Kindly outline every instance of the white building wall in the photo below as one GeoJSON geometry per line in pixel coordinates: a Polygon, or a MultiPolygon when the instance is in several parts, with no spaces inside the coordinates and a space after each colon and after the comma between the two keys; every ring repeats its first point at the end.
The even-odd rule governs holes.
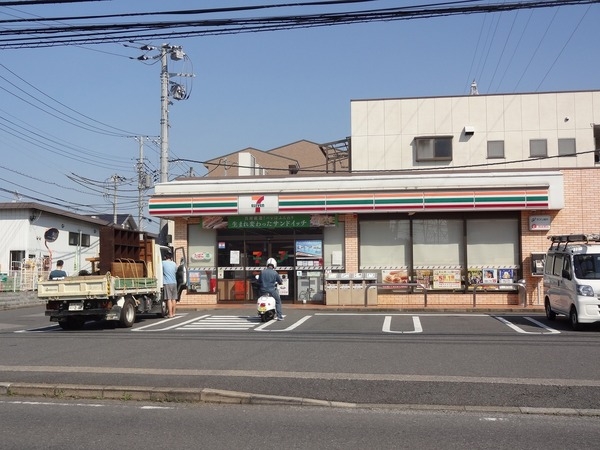
{"type": "Polygon", "coordinates": [[[600,124],[600,91],[582,92],[544,93],[478,96],[368,100],[356,100],[351,102],[352,165],[353,171],[370,170],[398,170],[422,167],[449,167],[462,168],[493,163],[493,169],[524,169],[594,167],[594,154],[593,124],[600,124]],[[453,135],[453,161],[415,162],[413,143],[415,137],[440,136],[453,135]],[[578,156],[558,158],[558,138],[575,138],[578,156]],[[548,158],[541,159],[530,158],[530,139],[547,139],[548,158]],[[503,140],[505,145],[505,159],[487,159],[487,140],[503,140]],[[475,132],[471,137],[464,134],[465,125],[474,127],[475,132]]]}
{"type": "Polygon", "coordinates": [[[42,259],[52,254],[53,263],[62,258],[65,262],[65,270],[72,275],[82,269],[91,270],[91,263],[85,260],[99,255],[99,225],[61,216],[39,211],[35,217],[30,217],[31,211],[20,209],[0,209],[0,272],[7,272],[11,270],[10,263],[10,251],[24,251],[26,259],[42,259]],[[69,245],[69,232],[80,233],[90,235],[90,247],[69,245]],[[46,245],[44,234],[49,228],[56,228],[60,231],[57,240],[46,245]]]}

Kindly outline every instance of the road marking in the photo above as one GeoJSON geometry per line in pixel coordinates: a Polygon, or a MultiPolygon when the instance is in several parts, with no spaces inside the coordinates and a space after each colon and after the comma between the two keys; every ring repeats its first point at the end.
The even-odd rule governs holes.
{"type": "Polygon", "coordinates": [[[419,316],[412,316],[414,327],[414,331],[391,331],[391,324],[392,316],[387,315],[384,320],[382,331],[388,333],[402,334],[421,333],[423,332],[422,326],[420,320],[419,316]]]}
{"type": "MultiPolygon", "coordinates": [[[[265,323],[262,325],[254,329],[254,331],[275,332],[281,332],[290,331],[296,328],[305,322],[310,318],[313,316],[309,315],[308,315],[295,322],[286,328],[285,329],[271,330],[272,329],[267,330],[266,328],[270,325],[277,321],[272,321],[265,323]]],[[[286,317],[284,314],[284,318],[286,317]]]]}
{"type": "Polygon", "coordinates": [[[35,333],[52,332],[57,331],[61,329],[59,325],[55,324],[51,325],[48,325],[43,327],[30,329],[21,330],[17,330],[13,332],[15,333],[30,333],[28,332],[35,333]]]}
{"type": "MultiPolygon", "coordinates": [[[[177,314],[174,318],[169,318],[137,328],[132,329],[131,331],[148,331],[152,332],[163,331],[171,330],[183,325],[189,323],[202,319],[204,317],[209,317],[209,315],[205,315],[198,318],[198,317],[189,320],[181,323],[177,323],[168,327],[156,329],[145,330],[150,327],[155,327],[157,326],[173,320],[177,318],[177,314]]],[[[183,314],[184,316],[188,314],[183,314]]]]}
{"type": "Polygon", "coordinates": [[[491,316],[500,321],[519,333],[524,334],[560,334],[560,331],[556,330],[552,328],[548,327],[542,323],[530,317],[522,317],[527,320],[548,331],[526,331],[509,321],[501,317],[495,316],[491,316]]]}
{"type": "Polygon", "coordinates": [[[247,330],[255,327],[260,322],[260,318],[257,316],[205,316],[195,321],[186,323],[185,325],[178,327],[178,329],[187,330],[247,330]]]}

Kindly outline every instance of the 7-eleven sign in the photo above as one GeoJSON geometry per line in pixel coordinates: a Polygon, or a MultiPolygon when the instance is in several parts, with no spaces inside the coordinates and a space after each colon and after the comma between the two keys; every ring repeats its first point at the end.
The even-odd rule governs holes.
{"type": "Polygon", "coordinates": [[[270,214],[278,214],[278,196],[274,195],[254,195],[252,196],[238,196],[238,213],[241,214],[251,215],[270,214]]]}

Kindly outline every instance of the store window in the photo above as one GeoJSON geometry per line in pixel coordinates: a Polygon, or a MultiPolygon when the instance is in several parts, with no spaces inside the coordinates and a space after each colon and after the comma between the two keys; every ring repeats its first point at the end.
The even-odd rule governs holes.
{"type": "Polygon", "coordinates": [[[421,137],[415,138],[416,162],[433,161],[452,161],[452,136],[442,136],[440,137],[421,137]]]}
{"type": "MultiPolygon", "coordinates": [[[[435,217],[423,219],[360,221],[360,269],[364,272],[380,272],[380,282],[394,284],[410,281],[417,282],[429,289],[452,290],[462,290],[473,284],[484,282],[497,283],[514,283],[518,278],[520,248],[519,243],[519,218],[515,215],[505,215],[490,214],[485,218],[468,218],[477,216],[457,214],[450,217],[435,217]]],[[[513,285],[504,287],[512,289],[513,285]]]]}
{"type": "Polygon", "coordinates": [[[410,222],[407,220],[386,220],[382,221],[360,221],[360,263],[361,267],[377,266],[387,266],[397,268],[405,268],[409,265],[410,247],[410,222]]]}
{"type": "Polygon", "coordinates": [[[344,259],[343,257],[344,253],[344,235],[345,231],[344,222],[339,222],[337,227],[327,227],[323,229],[323,250],[324,266],[333,269],[343,269],[344,259]]]}
{"type": "Polygon", "coordinates": [[[467,229],[467,246],[468,280],[470,285],[481,283],[511,283],[517,281],[517,270],[519,266],[519,220],[515,218],[497,219],[471,219],[466,221],[467,229]]]}

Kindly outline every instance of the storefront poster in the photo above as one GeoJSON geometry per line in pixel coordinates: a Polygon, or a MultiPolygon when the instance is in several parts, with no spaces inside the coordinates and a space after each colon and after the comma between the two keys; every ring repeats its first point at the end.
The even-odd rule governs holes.
{"type": "Polygon", "coordinates": [[[405,289],[408,287],[401,284],[408,283],[408,274],[407,269],[396,269],[392,270],[382,270],[382,282],[387,285],[382,287],[384,289],[405,289]]]}
{"type": "Polygon", "coordinates": [[[322,258],[322,240],[297,240],[296,243],[296,257],[313,258],[322,258]]]}
{"type": "Polygon", "coordinates": [[[426,289],[430,289],[432,285],[433,279],[433,270],[431,269],[417,269],[416,272],[416,282],[422,284],[426,289]]]}
{"type": "Polygon", "coordinates": [[[496,283],[498,282],[497,269],[493,268],[484,268],[483,271],[483,277],[484,275],[483,282],[486,283],[496,283]]]}
{"type": "Polygon", "coordinates": [[[280,295],[285,296],[289,295],[289,282],[288,273],[286,272],[279,272],[283,282],[283,284],[278,286],[278,291],[280,295]]]}
{"type": "Polygon", "coordinates": [[[479,268],[472,268],[468,270],[468,279],[469,285],[475,285],[479,284],[483,282],[483,270],[479,268]]]}
{"type": "Polygon", "coordinates": [[[202,219],[202,228],[211,229],[223,229],[228,228],[228,223],[226,218],[222,216],[203,216],[202,219]]]}
{"type": "Polygon", "coordinates": [[[240,251],[238,250],[233,250],[231,251],[230,252],[230,264],[235,265],[240,264],[240,251]]]}
{"type": "Polygon", "coordinates": [[[433,285],[434,289],[461,289],[461,269],[434,269],[433,274],[433,285]]]}
{"type": "Polygon", "coordinates": [[[514,281],[514,270],[510,268],[503,268],[499,269],[499,279],[500,289],[514,289],[514,286],[510,285],[511,286],[502,286],[502,284],[513,283],[514,281]]]}

